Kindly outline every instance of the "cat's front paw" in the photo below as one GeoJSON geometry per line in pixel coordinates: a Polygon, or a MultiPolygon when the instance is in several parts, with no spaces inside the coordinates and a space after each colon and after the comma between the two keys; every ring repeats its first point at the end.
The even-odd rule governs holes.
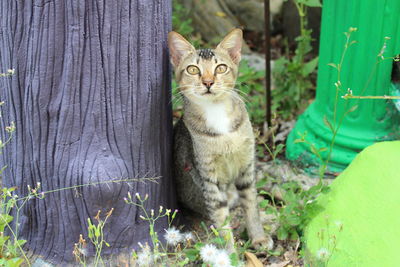
{"type": "Polygon", "coordinates": [[[266,236],[258,239],[253,239],[252,241],[252,245],[255,249],[259,250],[260,249],[272,250],[273,249],[274,243],[271,237],[270,236],[266,236]]]}

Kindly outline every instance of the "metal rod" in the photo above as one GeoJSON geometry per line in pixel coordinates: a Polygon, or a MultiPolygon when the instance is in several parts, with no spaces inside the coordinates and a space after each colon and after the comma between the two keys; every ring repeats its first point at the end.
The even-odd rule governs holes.
{"type": "Polygon", "coordinates": [[[266,101],[266,118],[267,126],[269,127],[273,126],[271,124],[271,68],[270,64],[271,54],[270,33],[271,35],[270,28],[270,0],[264,0],[264,9],[265,31],[265,40],[264,44],[265,52],[265,65],[266,69],[265,74],[265,79],[266,101]]]}

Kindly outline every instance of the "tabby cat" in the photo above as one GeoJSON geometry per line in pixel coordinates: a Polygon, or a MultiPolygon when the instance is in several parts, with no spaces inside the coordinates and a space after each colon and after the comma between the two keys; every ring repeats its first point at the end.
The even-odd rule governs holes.
{"type": "MultiPolygon", "coordinates": [[[[241,57],[242,33],[241,29],[233,29],[214,50],[208,49],[197,50],[177,32],[170,32],[168,38],[171,60],[184,104],[184,116],[174,127],[174,167],[179,201],[185,206],[193,210],[208,216],[218,227],[226,226],[229,210],[239,198],[245,212],[247,230],[254,246],[258,247],[262,246],[271,249],[273,244],[272,239],[264,233],[257,206],[254,169],[255,145],[253,130],[244,103],[234,89],[238,72],[238,67],[241,57]]],[[[229,246],[233,248],[233,239],[230,231],[226,230],[225,234],[229,234],[230,239],[229,246]]]]}

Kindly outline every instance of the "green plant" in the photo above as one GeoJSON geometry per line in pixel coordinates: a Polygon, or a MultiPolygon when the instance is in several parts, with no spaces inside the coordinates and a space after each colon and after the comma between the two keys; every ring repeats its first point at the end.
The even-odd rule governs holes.
{"type": "Polygon", "coordinates": [[[263,81],[265,77],[265,71],[259,71],[250,66],[246,60],[243,60],[240,64],[239,68],[239,72],[235,88],[238,93],[241,97],[245,103],[251,120],[254,125],[260,125],[260,126],[264,123],[265,117],[266,100],[265,97],[265,89],[263,85],[263,81]]]}
{"type": "Polygon", "coordinates": [[[94,266],[98,266],[99,263],[103,263],[101,264],[104,265],[104,263],[101,256],[103,245],[110,246],[105,240],[104,237],[104,232],[103,230],[106,223],[109,217],[112,215],[113,209],[111,209],[106,215],[105,219],[103,221],[100,217],[101,211],[99,210],[97,214],[94,218],[97,222],[97,225],[93,224],[90,218],[88,218],[88,236],[91,242],[94,246],[96,251],[95,255],[94,266]]]}
{"type": "Polygon", "coordinates": [[[16,204],[17,195],[12,193],[16,188],[2,188],[1,193],[1,200],[2,210],[0,216],[0,266],[20,266],[24,260],[19,256],[24,253],[22,249],[22,245],[26,242],[23,240],[17,240],[16,234],[13,230],[10,225],[13,221],[13,217],[9,213],[12,207],[14,207],[16,204]],[[11,231],[12,238],[6,234],[6,231],[11,231]]]}
{"type": "MultiPolygon", "coordinates": [[[[309,142],[306,138],[306,133],[300,134],[299,138],[294,141],[297,143],[305,143],[309,145],[311,152],[320,160],[319,177],[319,183],[307,190],[303,190],[301,186],[296,182],[292,182],[284,183],[281,187],[283,192],[281,205],[277,206],[272,196],[267,192],[262,190],[259,194],[268,196],[271,199],[272,203],[267,199],[263,200],[260,205],[265,209],[267,213],[274,213],[277,217],[278,221],[280,225],[277,232],[278,239],[283,240],[289,238],[294,239],[298,239],[308,222],[320,209],[314,202],[315,198],[321,193],[325,192],[329,189],[323,182],[327,166],[329,162],[336,136],[344,117],[348,114],[356,109],[356,105],[349,108],[346,112],[342,114],[338,120],[337,115],[337,107],[340,93],[343,89],[340,81],[342,64],[349,47],[357,42],[351,40],[351,34],[358,29],[350,27],[346,34],[346,40],[341,58],[339,63],[330,65],[338,70],[338,82],[335,83],[336,89],[336,96],[334,104],[334,112],[332,123],[325,117],[324,122],[333,133],[329,148],[319,148],[314,144],[309,142]],[[327,152],[326,158],[321,154],[327,152]]],[[[263,187],[263,181],[259,186],[263,187]]]]}
{"type": "Polygon", "coordinates": [[[328,216],[325,220],[326,225],[321,229],[317,233],[317,237],[320,241],[321,244],[327,244],[327,247],[320,247],[317,252],[313,254],[307,249],[303,250],[302,253],[306,263],[308,266],[317,267],[323,267],[327,266],[331,258],[333,252],[338,250],[337,246],[339,239],[344,227],[343,223],[339,221],[335,221],[333,225],[329,222],[328,216]]]}
{"type": "MultiPolygon", "coordinates": [[[[16,188],[1,188],[0,195],[0,266],[20,266],[25,261],[26,264],[30,266],[29,261],[22,247],[26,241],[24,240],[18,239],[19,229],[19,218],[20,212],[28,200],[35,197],[38,198],[42,198],[43,194],[39,194],[40,184],[38,184],[36,188],[32,188],[28,187],[29,195],[23,198],[19,198],[15,193],[16,188]],[[10,215],[12,209],[15,209],[15,218],[10,215]]],[[[15,125],[12,121],[10,126],[5,127],[5,129],[8,134],[8,139],[4,142],[0,139],[0,151],[12,140],[13,134],[15,131],[15,125]]],[[[0,76],[8,76],[13,75],[14,71],[10,69],[5,74],[1,72],[0,76]]],[[[1,176],[6,167],[5,165],[0,170],[0,174],[1,176]]],[[[4,104],[4,102],[0,102],[0,106],[4,104]]]]}
{"type": "MultiPolygon", "coordinates": [[[[228,253],[225,249],[228,242],[220,232],[227,230],[211,227],[207,227],[202,221],[201,226],[206,234],[203,239],[195,232],[183,232],[171,225],[177,214],[177,209],[173,212],[169,209],[164,209],[161,205],[158,211],[151,210],[147,211],[145,207],[145,202],[148,198],[148,195],[142,197],[137,193],[133,196],[128,192],[128,196],[124,199],[127,204],[137,206],[141,211],[140,219],[149,222],[149,233],[151,240],[151,245],[139,243],[140,251],[134,251],[132,257],[138,266],[185,266],[189,265],[202,266],[239,266],[240,262],[239,257],[237,253],[228,253]],[[166,219],[168,223],[168,229],[165,229],[164,237],[165,243],[161,242],[159,235],[155,230],[155,226],[158,221],[166,219]]],[[[245,246],[237,250],[243,253],[243,249],[248,248],[245,246]]]]}
{"type": "MultiPolygon", "coordinates": [[[[346,116],[358,108],[358,102],[350,107],[348,102],[345,102],[344,111],[342,114],[338,114],[337,110],[338,102],[340,98],[340,94],[344,94],[345,90],[341,81],[341,71],[344,60],[349,48],[353,45],[357,43],[355,40],[351,40],[352,33],[357,31],[357,28],[351,27],[345,32],[346,40],[340,60],[338,63],[330,63],[328,65],[334,68],[337,72],[337,82],[335,82],[335,89],[336,91],[334,103],[333,117],[331,121],[324,115],[324,123],[332,133],[332,137],[328,148],[318,148],[313,144],[309,143],[306,139],[306,133],[301,134],[299,133],[300,138],[295,140],[296,143],[305,143],[309,145],[311,151],[320,161],[319,176],[322,180],[324,176],[331,158],[335,140],[343,121],[346,116]]],[[[386,49],[386,42],[391,38],[385,37],[385,39],[382,48],[377,56],[375,64],[364,87],[361,91],[361,95],[369,85],[372,77],[375,74],[377,65],[384,60],[389,59],[395,59],[391,57],[384,58],[385,47],[386,49]]],[[[364,99],[394,99],[397,97],[379,96],[353,96],[352,91],[349,87],[346,94],[341,97],[346,100],[351,98],[364,99]]]]}
{"type": "Polygon", "coordinates": [[[172,3],[173,10],[172,15],[172,24],[173,30],[179,33],[184,36],[187,36],[193,33],[194,29],[192,26],[192,22],[191,18],[189,18],[188,14],[188,10],[186,10],[184,6],[178,1],[177,0],[173,0],[172,3]]]}
{"type": "Polygon", "coordinates": [[[183,36],[190,39],[192,43],[195,47],[199,47],[201,45],[207,45],[202,42],[201,36],[197,34],[194,34],[194,28],[192,25],[192,20],[189,15],[189,10],[186,9],[183,4],[180,4],[184,1],[173,0],[172,5],[172,26],[173,30],[179,33],[183,36]]]}
{"type": "Polygon", "coordinates": [[[276,164],[277,156],[284,151],[285,145],[286,144],[281,143],[277,143],[275,132],[276,131],[278,127],[276,124],[276,118],[273,118],[272,123],[273,127],[272,125],[269,129],[268,135],[260,136],[258,132],[256,132],[257,150],[257,155],[261,158],[263,158],[265,154],[265,150],[268,153],[272,160],[273,164],[276,164]],[[270,143],[269,144],[265,141],[269,139],[270,139],[270,143]]]}
{"type": "Polygon", "coordinates": [[[308,104],[308,100],[313,97],[315,87],[313,83],[313,78],[311,74],[315,71],[318,63],[318,57],[306,62],[306,58],[312,49],[311,44],[312,39],[311,34],[311,30],[307,28],[307,20],[306,16],[308,7],[321,7],[320,0],[293,0],[298,12],[300,19],[300,35],[295,39],[297,46],[294,54],[291,58],[287,49],[286,56],[276,60],[273,72],[274,80],[276,89],[272,91],[273,103],[272,110],[285,119],[292,119],[308,104]]]}
{"type": "Polygon", "coordinates": [[[321,208],[313,202],[319,194],[329,190],[327,186],[320,180],[318,184],[309,188],[310,189],[304,190],[298,182],[294,181],[283,183],[280,187],[282,198],[279,202],[276,202],[274,197],[268,192],[262,189],[266,183],[268,179],[261,179],[256,186],[262,190],[258,193],[266,198],[260,202],[260,207],[268,214],[274,214],[276,217],[279,224],[279,227],[277,231],[277,236],[279,240],[284,240],[289,239],[294,240],[298,240],[302,234],[304,229],[307,224],[321,208]]]}

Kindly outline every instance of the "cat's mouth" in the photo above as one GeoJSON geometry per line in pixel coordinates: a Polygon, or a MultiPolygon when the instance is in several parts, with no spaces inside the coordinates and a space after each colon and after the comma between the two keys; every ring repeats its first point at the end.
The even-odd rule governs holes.
{"type": "Polygon", "coordinates": [[[206,88],[206,91],[201,94],[202,95],[215,95],[215,92],[211,91],[211,88],[206,88]]]}
{"type": "Polygon", "coordinates": [[[209,90],[208,90],[201,95],[213,95],[216,93],[214,93],[209,90]]]}

